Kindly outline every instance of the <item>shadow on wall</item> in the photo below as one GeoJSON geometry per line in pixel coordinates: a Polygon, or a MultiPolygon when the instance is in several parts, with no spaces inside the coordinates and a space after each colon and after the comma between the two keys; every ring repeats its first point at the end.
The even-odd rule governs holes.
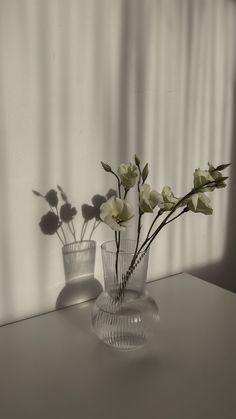
{"type": "Polygon", "coordinates": [[[233,107],[233,114],[232,137],[231,165],[230,178],[230,188],[228,212],[228,219],[225,250],[223,257],[219,262],[195,268],[187,271],[188,272],[201,278],[202,279],[227,289],[236,293],[236,254],[235,250],[236,244],[236,222],[235,218],[236,210],[236,194],[234,193],[236,181],[236,115],[235,117],[236,109],[236,81],[234,86],[233,107]]]}
{"type": "Polygon", "coordinates": [[[101,223],[100,216],[100,206],[110,198],[116,195],[116,191],[111,189],[110,188],[105,196],[97,194],[91,198],[92,205],[87,204],[83,204],[81,208],[84,221],[83,227],[82,228],[80,241],[75,242],[64,245],[62,249],[65,277],[65,285],[58,295],[55,308],[58,309],[66,307],[71,305],[81,303],[95,298],[103,291],[100,282],[94,277],[96,250],[96,242],[91,239],[93,233],[96,228],[101,223]],[[88,224],[91,220],[96,219],[88,240],[84,240],[84,236],[88,224]]]}

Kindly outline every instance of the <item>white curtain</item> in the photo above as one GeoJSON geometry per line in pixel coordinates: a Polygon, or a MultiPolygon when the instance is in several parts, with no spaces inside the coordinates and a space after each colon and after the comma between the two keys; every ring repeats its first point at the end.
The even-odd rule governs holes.
{"type": "MultiPolygon", "coordinates": [[[[116,169],[120,163],[130,161],[136,153],[144,162],[149,161],[151,186],[160,191],[165,184],[172,186],[177,196],[183,195],[192,185],[192,173],[196,167],[207,167],[208,160],[216,164],[231,161],[234,80],[235,72],[235,45],[236,3],[228,0],[0,0],[0,225],[1,233],[0,256],[0,324],[55,309],[56,298],[65,284],[60,245],[56,237],[43,237],[38,226],[41,215],[46,212],[45,203],[31,194],[33,188],[43,193],[59,184],[63,187],[80,214],[80,205],[88,202],[95,193],[103,194],[115,186],[113,179],[101,169],[100,160],[107,162],[116,169]]],[[[151,253],[149,279],[158,278],[223,258],[226,236],[229,190],[223,190],[213,196],[214,213],[212,217],[190,214],[161,233],[151,253]]],[[[94,238],[99,242],[113,237],[106,226],[101,226],[94,238]]],[[[95,276],[102,278],[99,251],[95,276]]],[[[78,217],[76,228],[81,227],[81,217],[78,217]]]]}

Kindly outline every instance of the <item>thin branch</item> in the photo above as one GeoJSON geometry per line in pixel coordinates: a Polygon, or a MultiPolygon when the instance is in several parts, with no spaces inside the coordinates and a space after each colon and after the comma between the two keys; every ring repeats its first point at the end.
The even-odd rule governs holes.
{"type": "Polygon", "coordinates": [[[161,209],[159,209],[159,210],[151,225],[147,234],[147,238],[148,238],[155,223],[159,217],[163,214],[163,210],[161,209]]]}
{"type": "Polygon", "coordinates": [[[118,190],[119,198],[121,198],[121,182],[118,176],[115,172],[111,170],[110,172],[116,177],[118,184],[118,190]]]}

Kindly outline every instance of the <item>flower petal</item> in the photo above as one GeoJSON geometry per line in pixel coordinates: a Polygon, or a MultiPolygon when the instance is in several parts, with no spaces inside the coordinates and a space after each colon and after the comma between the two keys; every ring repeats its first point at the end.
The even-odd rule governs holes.
{"type": "Polygon", "coordinates": [[[123,227],[115,221],[115,219],[110,215],[109,215],[105,217],[103,221],[113,230],[116,231],[125,231],[125,227],[123,227]]]}

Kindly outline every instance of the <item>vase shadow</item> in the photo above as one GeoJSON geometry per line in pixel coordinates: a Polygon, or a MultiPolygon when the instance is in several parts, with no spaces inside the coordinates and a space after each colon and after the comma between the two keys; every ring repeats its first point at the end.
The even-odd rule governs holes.
{"type": "Polygon", "coordinates": [[[56,309],[64,308],[72,305],[81,303],[90,300],[94,299],[101,293],[103,289],[101,283],[92,275],[78,278],[68,281],[59,294],[56,301],[56,309]]]}

